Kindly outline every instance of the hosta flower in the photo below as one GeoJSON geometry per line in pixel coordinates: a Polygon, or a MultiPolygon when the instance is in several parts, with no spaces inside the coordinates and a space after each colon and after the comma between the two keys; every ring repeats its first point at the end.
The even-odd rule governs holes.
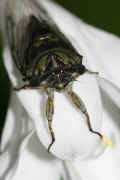
{"type": "MultiPolygon", "coordinates": [[[[6,16],[10,17],[10,16],[14,17],[14,21],[19,24],[20,20],[26,16],[34,15],[37,16],[42,12],[42,16],[46,21],[53,20],[75,48],[79,54],[83,56],[83,64],[90,72],[99,72],[99,75],[97,74],[87,72],[79,76],[73,84],[73,90],[83,101],[88,112],[92,129],[97,132],[107,135],[112,141],[114,145],[114,148],[108,147],[106,143],[112,145],[111,141],[104,139],[106,138],[101,139],[98,135],[89,131],[87,120],[85,114],[80,111],[72,104],[68,95],[64,92],[59,93],[55,91],[54,96],[54,108],[55,110],[52,125],[55,137],[55,141],[50,149],[50,154],[47,150],[51,142],[51,137],[45,113],[45,104],[47,100],[47,95],[43,90],[37,89],[32,89],[22,90],[18,92],[11,90],[11,98],[6,119],[6,123],[2,137],[1,148],[1,154],[0,158],[1,162],[1,168],[0,176],[1,180],[38,179],[50,179],[54,180],[63,178],[66,179],[81,179],[85,180],[92,179],[104,180],[105,179],[116,180],[120,178],[119,167],[119,127],[119,108],[120,104],[119,91],[118,65],[120,40],[116,37],[112,35],[94,28],[84,23],[76,17],[71,14],[51,1],[29,0],[17,0],[5,1],[1,0],[1,30],[3,34],[4,46],[3,54],[5,67],[6,67],[9,77],[13,87],[21,87],[23,84],[20,71],[16,68],[8,41],[8,36],[7,32],[10,33],[10,29],[6,29],[6,16]],[[48,19],[44,12],[38,10],[46,10],[51,18],[48,19]]],[[[26,24],[23,24],[24,28],[26,24]]]]}

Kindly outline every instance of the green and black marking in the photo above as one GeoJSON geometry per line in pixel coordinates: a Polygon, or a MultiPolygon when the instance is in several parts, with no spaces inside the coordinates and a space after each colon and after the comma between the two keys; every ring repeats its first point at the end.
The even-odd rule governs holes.
{"type": "Polygon", "coordinates": [[[26,17],[21,20],[18,25],[15,25],[14,21],[9,15],[7,18],[7,28],[8,39],[10,46],[12,55],[17,67],[23,76],[23,81],[27,83],[22,87],[15,90],[26,89],[43,88],[45,91],[48,97],[46,105],[46,115],[48,122],[49,129],[51,134],[52,140],[48,148],[48,152],[55,141],[55,136],[52,127],[52,123],[54,112],[54,90],[59,91],[57,92],[66,91],[68,94],[68,96],[80,111],[82,111],[85,116],[87,120],[88,126],[90,131],[102,137],[102,136],[99,132],[93,131],[90,122],[86,107],[82,101],[72,90],[72,84],[76,79],[79,76],[83,74],[88,71],[82,63],[82,59],[83,57],[79,54],[77,52],[66,37],[61,33],[57,26],[53,23],[52,25],[44,20],[40,21],[38,17],[31,15],[28,20],[26,17]]]}

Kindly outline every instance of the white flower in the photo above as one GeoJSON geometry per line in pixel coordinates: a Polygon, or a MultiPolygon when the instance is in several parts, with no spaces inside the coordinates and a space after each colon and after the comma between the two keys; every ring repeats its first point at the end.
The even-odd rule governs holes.
{"type": "MultiPolygon", "coordinates": [[[[119,51],[120,41],[117,37],[87,25],[71,14],[51,1],[32,1],[25,1],[33,3],[36,2],[41,3],[62,31],[68,38],[79,53],[83,55],[83,62],[87,68],[95,72],[99,72],[99,76],[86,73],[79,78],[74,84],[74,90],[83,100],[87,108],[93,129],[105,134],[112,139],[114,145],[114,149],[107,147],[103,141],[96,135],[91,133],[88,129],[86,121],[82,114],[74,108],[67,97],[62,93],[55,93],[55,113],[52,125],[55,133],[56,140],[51,149],[51,155],[46,151],[51,141],[51,137],[48,130],[47,121],[44,114],[44,105],[46,101],[45,93],[38,90],[22,90],[19,92],[11,92],[11,99],[7,115],[1,146],[1,157],[0,155],[1,167],[0,176],[1,180],[12,180],[27,179],[31,180],[35,179],[54,180],[59,180],[62,176],[65,179],[79,179],[92,180],[96,179],[101,180],[107,179],[112,180],[117,180],[120,178],[119,167],[120,166],[119,159],[119,140],[120,136],[119,129],[119,108],[120,104],[119,89],[119,59],[120,55],[119,51]],[[109,172],[105,169],[109,168],[109,172]]],[[[20,86],[21,81],[21,77],[18,71],[14,65],[8,45],[6,40],[3,56],[6,68],[13,86],[20,86]]],[[[12,7],[17,19],[22,16],[20,7],[15,6],[19,0],[11,0],[10,5],[14,2],[14,6],[12,7]]],[[[3,11],[1,22],[1,28],[5,37],[4,21],[5,11],[3,11]]],[[[1,0],[1,6],[3,10],[6,6],[5,1],[1,0]]],[[[20,0],[19,5],[23,7],[25,0],[20,0]]]]}

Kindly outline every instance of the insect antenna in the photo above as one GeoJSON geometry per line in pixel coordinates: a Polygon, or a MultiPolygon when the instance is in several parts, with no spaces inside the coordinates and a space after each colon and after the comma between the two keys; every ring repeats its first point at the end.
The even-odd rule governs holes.
{"type": "Polygon", "coordinates": [[[52,140],[48,147],[48,151],[49,153],[52,146],[55,141],[55,135],[52,128],[52,123],[54,111],[54,103],[53,105],[54,97],[54,92],[53,88],[47,88],[45,89],[48,96],[48,98],[46,104],[46,115],[48,122],[48,126],[51,136],[52,140]]]}

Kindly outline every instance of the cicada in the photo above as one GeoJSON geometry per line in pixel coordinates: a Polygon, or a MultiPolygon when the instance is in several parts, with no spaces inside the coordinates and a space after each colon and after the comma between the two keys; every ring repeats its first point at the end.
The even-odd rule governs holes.
{"type": "Polygon", "coordinates": [[[90,123],[90,119],[85,105],[81,99],[75,92],[73,92],[72,86],[74,82],[80,76],[87,72],[91,73],[83,64],[82,60],[83,56],[79,54],[64,34],[63,34],[44,8],[35,1],[28,0],[24,1],[16,0],[14,8],[12,6],[13,0],[9,0],[7,4],[6,9],[6,14],[5,21],[6,31],[8,42],[11,52],[13,60],[17,68],[20,72],[24,83],[23,87],[17,88],[15,90],[28,89],[43,89],[46,93],[47,97],[46,108],[46,118],[48,121],[48,126],[50,133],[52,141],[49,145],[48,152],[55,141],[55,136],[54,132],[52,128],[52,123],[54,112],[54,91],[63,92],[63,91],[67,92],[68,96],[76,107],[85,115],[87,121],[88,127],[91,132],[96,134],[102,137],[100,133],[93,130],[90,123]]]}

